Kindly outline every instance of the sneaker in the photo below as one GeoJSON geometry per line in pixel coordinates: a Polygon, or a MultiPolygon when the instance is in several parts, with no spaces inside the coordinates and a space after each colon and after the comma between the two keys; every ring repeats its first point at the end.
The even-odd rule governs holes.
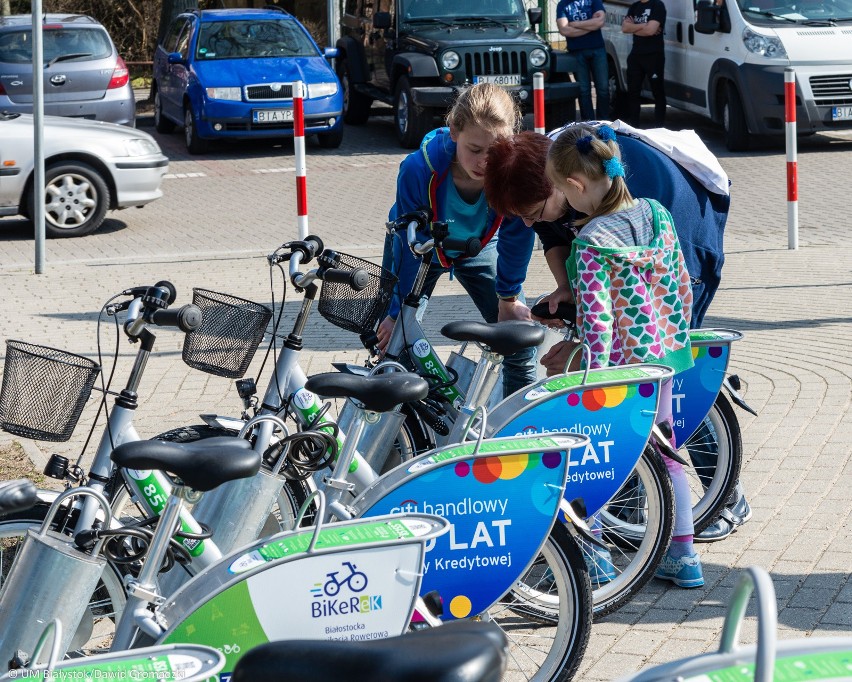
{"type": "Polygon", "coordinates": [[[606,549],[594,546],[585,546],[583,554],[593,588],[610,582],[616,578],[616,574],[610,552],[606,549]]]}
{"type": "Polygon", "coordinates": [[[676,559],[671,557],[667,551],[655,572],[655,577],[662,580],[667,580],[682,588],[696,588],[704,585],[703,573],[699,556],[695,554],[682,556],[676,559]]]}

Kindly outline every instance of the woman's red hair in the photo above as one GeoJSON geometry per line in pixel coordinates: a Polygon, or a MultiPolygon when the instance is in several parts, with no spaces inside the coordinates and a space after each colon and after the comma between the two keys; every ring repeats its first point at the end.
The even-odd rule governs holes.
{"type": "Polygon", "coordinates": [[[495,140],[488,149],[484,185],[484,189],[488,203],[498,213],[506,215],[519,215],[527,213],[530,208],[546,200],[552,192],[552,184],[545,172],[548,151],[552,142],[547,136],[530,131],[525,131],[510,137],[502,137],[495,140]]]}

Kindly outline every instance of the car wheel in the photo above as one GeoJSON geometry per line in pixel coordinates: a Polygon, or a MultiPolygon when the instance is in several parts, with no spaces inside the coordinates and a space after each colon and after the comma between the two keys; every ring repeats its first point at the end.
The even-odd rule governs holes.
{"type": "Polygon", "coordinates": [[[750,139],[741,98],[735,85],[729,82],[724,91],[724,100],[722,108],[722,121],[725,132],[725,139],[728,150],[733,151],[745,151],[749,149],[750,139]]]}
{"type": "Polygon", "coordinates": [[[366,123],[369,117],[372,104],[372,98],[362,93],[352,89],[351,80],[349,69],[348,62],[345,58],[337,58],[336,71],[342,87],[344,100],[343,109],[344,121],[349,124],[358,125],[366,123]]]}
{"type": "MultiPolygon", "coordinates": [[[[45,227],[46,235],[52,237],[74,237],[86,235],[97,229],[102,223],[110,204],[110,194],[107,184],[98,171],[86,164],[75,162],[66,162],[47,167],[45,174],[45,227]]],[[[28,195],[27,205],[30,217],[35,217],[34,191],[31,186],[28,195]]]]}
{"type": "Polygon", "coordinates": [[[156,89],[154,95],[154,116],[155,128],[158,133],[168,134],[173,132],[175,128],[175,124],[164,116],[162,109],[162,100],[158,89],[156,89]]]}
{"type": "Polygon", "coordinates": [[[400,143],[404,148],[413,149],[418,147],[426,133],[432,129],[433,116],[431,110],[416,105],[413,100],[411,87],[407,77],[401,77],[397,83],[394,101],[394,111],[396,132],[400,143]]]}
{"type": "Polygon", "coordinates": [[[335,149],[341,145],[343,138],[344,129],[342,124],[335,129],[326,133],[318,133],[317,137],[319,145],[324,148],[335,149]]]}
{"type": "Polygon", "coordinates": [[[206,152],[209,146],[208,141],[199,137],[197,129],[196,120],[191,108],[187,107],[185,111],[184,122],[184,129],[185,141],[187,149],[191,154],[202,154],[206,152]]]}

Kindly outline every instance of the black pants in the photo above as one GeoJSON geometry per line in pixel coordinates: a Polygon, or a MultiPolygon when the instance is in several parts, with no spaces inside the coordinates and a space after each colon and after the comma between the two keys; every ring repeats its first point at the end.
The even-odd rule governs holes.
{"type": "Polygon", "coordinates": [[[664,83],[664,72],[665,56],[663,52],[651,54],[629,54],[627,62],[628,116],[628,122],[635,127],[639,127],[640,119],[641,89],[646,76],[654,99],[654,121],[656,127],[663,127],[665,122],[666,102],[664,83]]]}

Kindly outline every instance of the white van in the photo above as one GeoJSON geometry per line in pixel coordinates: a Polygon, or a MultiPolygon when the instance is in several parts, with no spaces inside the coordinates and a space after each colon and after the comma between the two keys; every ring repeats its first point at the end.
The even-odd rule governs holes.
{"type": "MultiPolygon", "coordinates": [[[[784,103],[784,67],[793,66],[797,75],[797,131],[802,134],[852,128],[852,0],[726,0],[721,10],[708,0],[664,0],[668,12],[665,28],[666,61],[665,72],[667,102],[672,106],[701,114],[724,126],[727,146],[731,151],[747,149],[751,135],[784,135],[785,126],[784,103]]],[[[631,3],[626,0],[605,0],[606,22],[603,31],[610,62],[610,85],[614,103],[626,94],[626,64],[633,36],[621,33],[621,24],[631,3]]]]}

